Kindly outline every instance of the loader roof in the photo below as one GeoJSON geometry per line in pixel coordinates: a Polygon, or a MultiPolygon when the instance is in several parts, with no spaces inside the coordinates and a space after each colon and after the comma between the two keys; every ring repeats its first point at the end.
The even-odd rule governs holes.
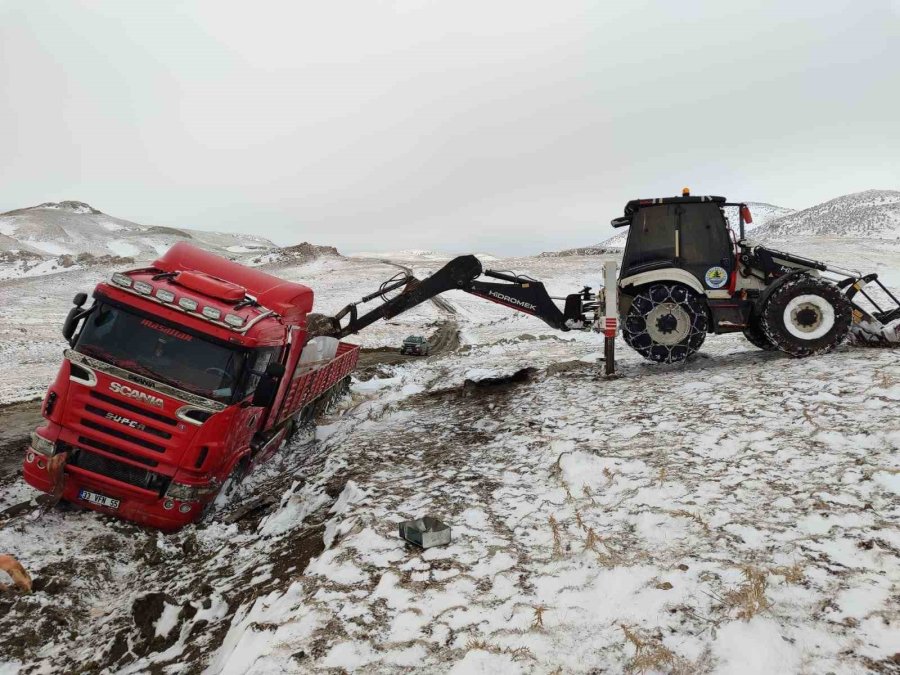
{"type": "Polygon", "coordinates": [[[708,202],[723,203],[727,201],[725,197],[717,196],[680,196],[676,197],[670,197],[646,199],[635,199],[626,203],[623,213],[627,216],[633,215],[638,209],[650,206],[664,204],[675,204],[698,203],[708,202]]]}
{"type": "Polygon", "coordinates": [[[314,295],[312,289],[299,283],[290,282],[229,260],[184,242],[178,242],[157,260],[153,263],[154,267],[164,272],[174,272],[189,271],[201,273],[243,288],[263,306],[276,312],[287,321],[295,321],[300,319],[312,310],[314,295]]]}

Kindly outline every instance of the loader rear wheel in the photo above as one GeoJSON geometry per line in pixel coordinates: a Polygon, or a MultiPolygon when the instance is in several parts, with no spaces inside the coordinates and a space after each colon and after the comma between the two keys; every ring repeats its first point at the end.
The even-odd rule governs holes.
{"type": "Polygon", "coordinates": [[[768,337],[763,330],[758,317],[751,317],[749,326],[742,332],[749,342],[758,348],[765,351],[775,351],[779,349],[768,337]]]}
{"type": "Polygon", "coordinates": [[[708,321],[705,309],[696,295],[686,287],[675,284],[655,284],[641,290],[633,299],[623,325],[623,337],[630,347],[649,360],[661,363],[673,363],[683,361],[698,350],[706,338],[708,321]]]}
{"type": "Polygon", "coordinates": [[[852,319],[852,306],[836,286],[807,275],[803,275],[785,283],[774,291],[764,305],[761,315],[761,325],[767,337],[778,349],[795,357],[804,357],[831,351],[846,339],[849,332],[852,319]]]}

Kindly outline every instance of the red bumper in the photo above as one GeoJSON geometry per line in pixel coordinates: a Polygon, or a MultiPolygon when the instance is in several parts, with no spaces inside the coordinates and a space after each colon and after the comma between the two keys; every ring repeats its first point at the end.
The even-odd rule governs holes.
{"type": "MultiPolygon", "coordinates": [[[[74,504],[167,532],[173,532],[200,518],[204,505],[197,502],[183,502],[167,498],[160,498],[157,493],[143,489],[71,466],[66,466],[64,487],[61,498],[74,504]],[[120,501],[117,509],[109,508],[84,500],[79,495],[83,489],[120,501]],[[170,503],[172,508],[165,508],[170,503]]],[[[51,477],[47,470],[46,458],[28,448],[23,466],[23,475],[28,484],[44,493],[51,493],[53,488],[51,477]]]]}

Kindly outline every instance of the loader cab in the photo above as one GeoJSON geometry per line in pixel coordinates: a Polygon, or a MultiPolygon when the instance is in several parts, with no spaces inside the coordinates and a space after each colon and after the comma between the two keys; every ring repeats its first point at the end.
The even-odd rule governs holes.
{"type": "Polygon", "coordinates": [[[722,197],[694,197],[686,195],[679,197],[630,201],[625,208],[625,216],[612,221],[614,227],[629,226],[629,231],[622,264],[621,279],[626,280],[640,275],[649,280],[663,270],[686,271],[695,282],[688,285],[705,292],[726,288],[735,270],[736,260],[732,233],[721,209],[726,200],[722,197]]]}

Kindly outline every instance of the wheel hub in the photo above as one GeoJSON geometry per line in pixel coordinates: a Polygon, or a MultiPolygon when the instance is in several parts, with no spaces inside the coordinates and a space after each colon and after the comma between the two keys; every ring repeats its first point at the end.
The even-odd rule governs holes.
{"type": "Polygon", "coordinates": [[[806,333],[814,332],[822,323],[823,318],[821,309],[813,303],[801,303],[791,310],[791,320],[793,324],[797,329],[806,333]]]}
{"type": "Polygon", "coordinates": [[[826,335],[835,325],[835,309],[827,299],[820,295],[810,293],[794,297],[787,304],[784,310],[783,317],[784,326],[788,333],[795,337],[805,341],[810,341],[819,339],[826,335]]]}
{"type": "Polygon", "coordinates": [[[670,314],[665,314],[659,317],[656,322],[657,328],[661,333],[668,334],[673,332],[678,327],[678,319],[673,314],[669,313],[670,314]]]}
{"type": "Polygon", "coordinates": [[[687,312],[678,303],[661,303],[648,312],[646,316],[647,333],[655,343],[663,345],[673,345],[679,343],[690,334],[691,320],[687,312]]]}

